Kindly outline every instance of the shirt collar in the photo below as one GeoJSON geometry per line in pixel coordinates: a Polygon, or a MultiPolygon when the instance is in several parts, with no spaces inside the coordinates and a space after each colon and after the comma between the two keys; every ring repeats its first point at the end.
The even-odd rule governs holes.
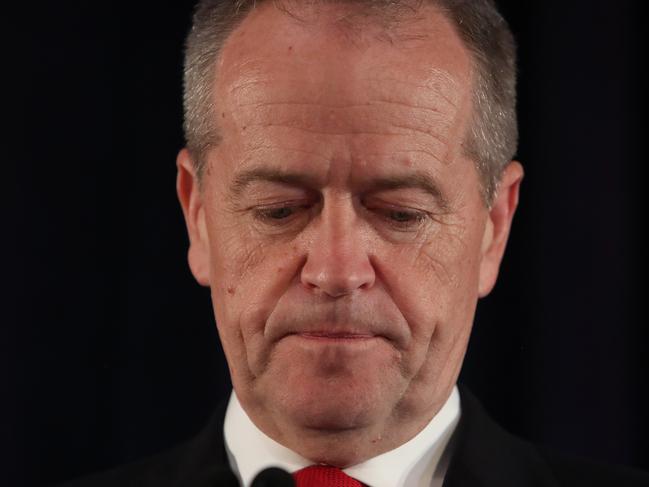
{"type": "MultiPolygon", "coordinates": [[[[458,390],[455,386],[445,404],[425,428],[409,441],[395,449],[343,470],[345,473],[367,485],[374,487],[400,487],[441,485],[446,469],[442,456],[460,418],[460,400],[458,390]]],[[[243,409],[233,390],[228,404],[224,425],[225,442],[231,467],[239,477],[243,486],[248,487],[254,478],[261,470],[273,466],[282,468],[292,473],[313,463],[271,439],[255,426],[243,409]]]]}

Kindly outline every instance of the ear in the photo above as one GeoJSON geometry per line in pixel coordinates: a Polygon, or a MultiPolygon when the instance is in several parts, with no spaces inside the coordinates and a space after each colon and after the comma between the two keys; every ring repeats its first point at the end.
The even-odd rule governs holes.
{"type": "Polygon", "coordinates": [[[497,194],[489,212],[483,237],[479,281],[479,296],[483,297],[489,294],[494,287],[498,274],[499,268],[507,243],[514,214],[518,205],[520,184],[524,175],[522,165],[516,161],[511,161],[503,171],[498,188],[497,194]]]}
{"type": "Polygon", "coordinates": [[[191,271],[197,281],[204,286],[209,286],[209,242],[206,227],[202,196],[196,174],[194,162],[188,150],[184,147],[177,156],[177,177],[176,190],[183,211],[190,242],[188,254],[188,260],[191,271]]]}

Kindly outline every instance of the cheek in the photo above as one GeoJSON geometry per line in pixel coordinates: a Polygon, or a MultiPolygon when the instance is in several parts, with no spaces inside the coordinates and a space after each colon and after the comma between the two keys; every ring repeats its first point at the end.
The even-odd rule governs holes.
{"type": "Polygon", "coordinates": [[[268,317],[294,277],[298,259],[293,245],[285,243],[281,245],[271,245],[260,240],[242,225],[234,224],[228,227],[224,226],[217,227],[210,241],[212,297],[216,318],[221,335],[229,335],[224,339],[243,341],[242,346],[249,347],[255,340],[255,336],[263,336],[264,327],[268,317]]]}
{"type": "Polygon", "coordinates": [[[433,335],[466,326],[470,326],[477,297],[480,246],[477,232],[458,222],[446,227],[426,243],[394,249],[386,255],[384,262],[389,263],[385,267],[386,279],[395,302],[410,325],[414,339],[422,343],[429,343],[433,335]]]}
{"type": "Polygon", "coordinates": [[[462,360],[472,325],[477,299],[479,241],[466,232],[458,230],[441,235],[417,248],[406,248],[393,252],[386,261],[386,282],[390,285],[389,292],[410,327],[412,338],[409,350],[405,353],[404,370],[412,379],[409,396],[403,398],[402,407],[420,408],[422,404],[436,401],[441,391],[446,391],[456,379],[462,360]]]}

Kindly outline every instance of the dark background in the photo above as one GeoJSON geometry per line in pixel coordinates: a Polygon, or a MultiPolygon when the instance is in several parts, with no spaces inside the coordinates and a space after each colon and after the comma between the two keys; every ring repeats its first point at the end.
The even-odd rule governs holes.
{"type": "MultiPolygon", "coordinates": [[[[3,71],[12,88],[5,90],[4,116],[11,128],[5,132],[3,194],[9,195],[2,242],[7,245],[2,297],[7,300],[0,336],[2,485],[45,485],[141,457],[188,438],[201,427],[216,402],[228,393],[229,384],[214,325],[208,292],[194,283],[184,259],[187,245],[181,213],[175,198],[175,155],[182,145],[181,120],[182,42],[190,20],[191,2],[48,2],[40,1],[5,14],[9,37],[3,71]]],[[[561,451],[649,469],[649,335],[647,328],[646,97],[645,50],[646,1],[500,1],[520,44],[520,157],[526,169],[521,202],[500,280],[493,294],[481,303],[462,377],[498,421],[515,433],[561,451]]]]}

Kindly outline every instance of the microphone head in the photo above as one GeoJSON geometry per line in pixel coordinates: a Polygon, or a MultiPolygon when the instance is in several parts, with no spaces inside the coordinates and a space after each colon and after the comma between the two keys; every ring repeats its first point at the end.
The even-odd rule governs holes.
{"type": "Polygon", "coordinates": [[[259,472],[252,482],[251,487],[295,487],[295,483],[291,474],[280,468],[274,467],[270,467],[259,472]]]}

